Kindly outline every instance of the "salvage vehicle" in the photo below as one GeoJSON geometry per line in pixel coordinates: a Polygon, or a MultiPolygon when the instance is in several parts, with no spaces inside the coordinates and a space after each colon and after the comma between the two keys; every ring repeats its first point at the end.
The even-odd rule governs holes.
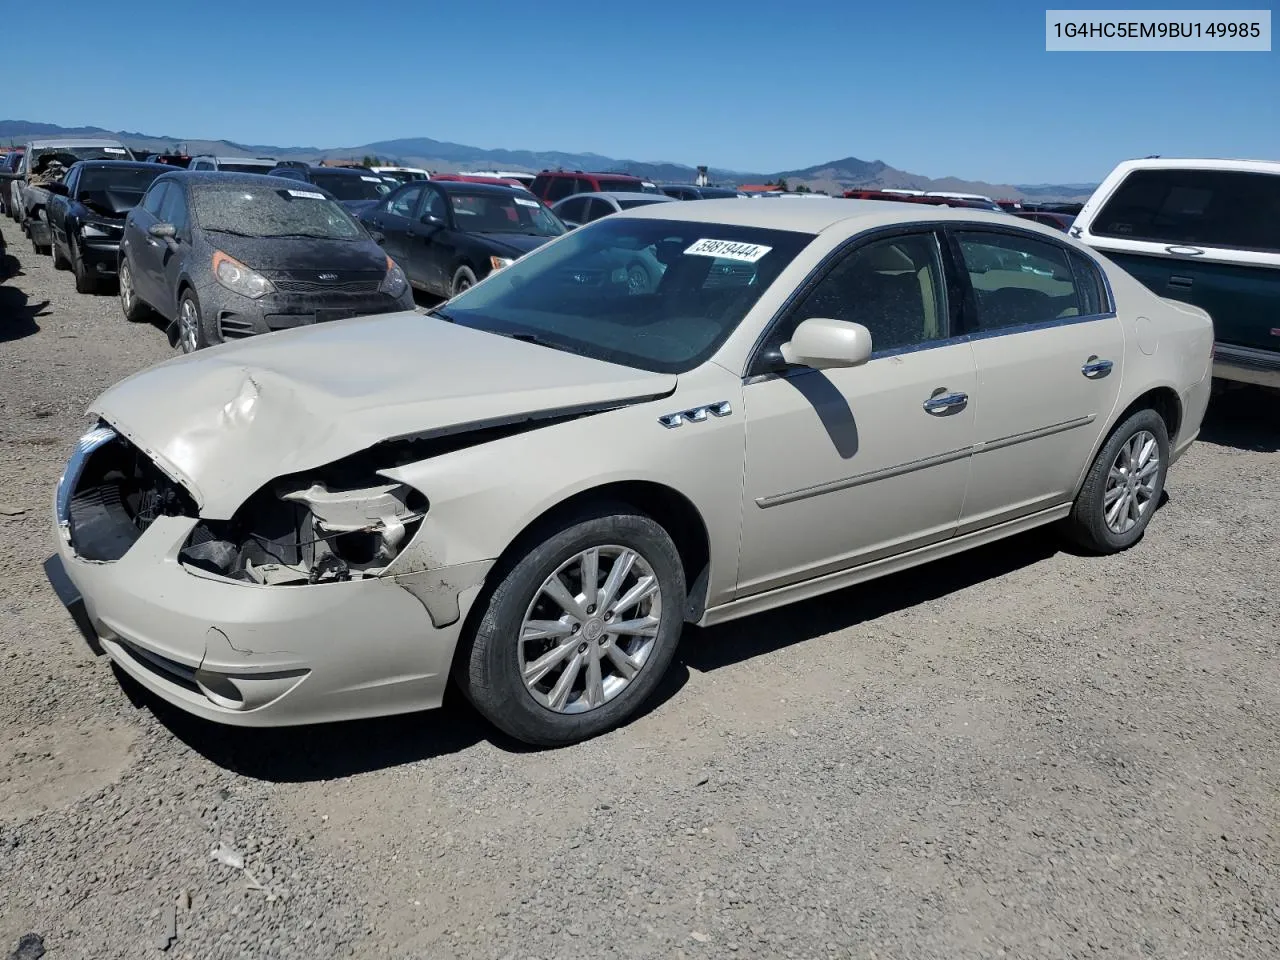
{"type": "Polygon", "coordinates": [[[127,320],[145,321],[157,314],[168,322],[170,341],[186,352],[256,334],[365,315],[412,309],[412,294],[403,272],[329,193],[318,187],[273,176],[171,170],[154,180],[141,203],[128,212],[118,264],[120,302],[127,320]]]}
{"type": "Polygon", "coordinates": [[[194,171],[214,171],[234,173],[249,173],[266,174],[278,165],[274,158],[256,158],[204,155],[192,158],[185,168],[194,171]]]}
{"type": "Polygon", "coordinates": [[[0,213],[10,216],[16,220],[17,218],[12,209],[10,192],[13,181],[17,178],[23,154],[21,150],[13,150],[0,155],[0,213]]]}
{"type": "Polygon", "coordinates": [[[765,204],[711,200],[638,207],[564,234],[434,309],[327,324],[235,344],[149,368],[108,390],[91,405],[96,421],[78,444],[57,487],[54,515],[58,556],[46,569],[95,645],[153,694],[199,717],[242,726],[292,725],[438,707],[449,679],[503,732],[532,744],[559,745],[599,734],[635,716],[661,681],[686,623],[714,624],[825,593],[1053,522],[1088,550],[1108,554],[1137,544],[1160,503],[1168,469],[1195,440],[1208,399],[1212,322],[1203,309],[1158,297],[1121,270],[1055,230],[980,211],[840,200],[765,204]],[[666,266],[659,289],[639,296],[605,263],[650,246],[666,266]]]}
{"type": "Polygon", "coordinates": [[[1196,304],[1210,312],[1215,321],[1214,376],[1223,380],[1280,388],[1280,161],[1151,158],[1122,162],[1098,187],[1070,227],[1070,234],[1112,259],[1160,296],[1196,304]]]}
{"type": "Polygon", "coordinates": [[[157,163],[122,161],[81,161],[71,166],[63,182],[47,184],[46,188],[51,194],[46,207],[52,238],[52,253],[55,269],[72,269],[77,293],[96,293],[103,280],[115,278],[125,217],[139,202],[155,178],[173,168],[157,163]]]}
{"type": "Polygon", "coordinates": [[[363,168],[320,166],[288,165],[282,164],[268,172],[272,175],[293,179],[319,186],[338,200],[350,212],[354,215],[371,206],[395,189],[381,177],[363,168]]]}
{"type": "Polygon", "coordinates": [[[605,191],[626,192],[652,192],[645,189],[645,182],[640,178],[624,174],[594,173],[579,171],[555,171],[545,170],[535,176],[529,187],[530,191],[549,206],[568,196],[580,193],[605,191]]]}
{"type": "Polygon", "coordinates": [[[403,269],[414,288],[443,297],[454,296],[485,278],[493,270],[503,269],[525,253],[564,233],[566,227],[523,187],[430,180],[405,185],[362,213],[362,221],[373,236],[403,269]]]}
{"type": "Polygon", "coordinates": [[[657,203],[676,202],[676,198],[663,194],[652,194],[633,192],[598,192],[571,196],[552,205],[551,210],[567,226],[574,228],[620,211],[657,203]]]}
{"type": "Polygon", "coordinates": [[[11,198],[16,210],[16,218],[31,241],[35,252],[43,254],[51,251],[51,236],[45,210],[49,194],[45,187],[48,183],[61,181],[70,167],[79,160],[98,159],[133,160],[133,154],[119,141],[107,139],[47,139],[31,141],[25,145],[23,159],[18,169],[18,177],[11,183],[11,198]]]}

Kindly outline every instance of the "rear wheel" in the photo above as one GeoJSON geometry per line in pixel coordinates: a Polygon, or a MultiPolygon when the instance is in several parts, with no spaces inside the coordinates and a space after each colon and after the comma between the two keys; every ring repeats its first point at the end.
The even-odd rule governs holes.
{"type": "Polygon", "coordinates": [[[125,318],[131,322],[142,322],[150,319],[154,314],[152,310],[137,297],[131,266],[127,257],[122,255],[119,262],[118,272],[119,292],[120,301],[125,318]]]}
{"type": "Polygon", "coordinates": [[[458,269],[453,277],[451,289],[451,295],[455,296],[474,285],[477,282],[474,274],[470,268],[463,266],[458,269]]]}
{"type": "Polygon", "coordinates": [[[685,579],[679,555],[668,533],[652,519],[625,506],[599,506],[546,530],[544,537],[508,566],[487,601],[468,645],[459,651],[455,674],[466,696],[487,719],[511,736],[535,745],[559,746],[598,735],[630,719],[652,694],[669,666],[683,626],[685,579]]]}
{"type": "Polygon", "coordinates": [[[1114,429],[1092,464],[1066,522],[1066,533],[1079,546],[1097,553],[1114,553],[1129,548],[1141,538],[1160,501],[1163,492],[1169,458],[1169,440],[1164,419],[1152,409],[1138,410],[1114,429]]]}

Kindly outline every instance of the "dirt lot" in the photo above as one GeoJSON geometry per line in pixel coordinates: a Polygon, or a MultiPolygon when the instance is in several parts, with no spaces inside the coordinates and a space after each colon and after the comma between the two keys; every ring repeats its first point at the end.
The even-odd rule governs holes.
{"type": "Polygon", "coordinates": [[[0,677],[0,957],[26,932],[42,935],[50,958],[175,957],[780,957],[793,958],[1146,957],[1238,960],[1280,956],[1280,634],[1280,403],[1253,390],[1215,400],[1201,441],[1170,474],[1168,501],[1134,551],[1102,560],[1062,552],[1049,534],[1037,534],[777,613],[686,635],[674,672],[653,709],[632,725],[591,743],[554,752],[528,752],[497,736],[464,707],[384,721],[260,733],[211,727],[165,709],[90,655],[44,579],[50,493],[91,400],[103,387],[171,353],[160,329],[126,324],[114,296],[82,297],[5,222],[0,314],[0,677]]]}

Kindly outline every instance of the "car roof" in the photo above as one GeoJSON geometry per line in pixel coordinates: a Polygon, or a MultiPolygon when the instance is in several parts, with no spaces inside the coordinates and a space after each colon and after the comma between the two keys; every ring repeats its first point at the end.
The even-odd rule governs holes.
{"type": "Polygon", "coordinates": [[[543,170],[536,175],[541,176],[556,176],[579,177],[612,178],[630,180],[642,182],[643,178],[630,174],[593,171],[563,170],[543,170]]]}
{"type": "Polygon", "coordinates": [[[154,168],[166,171],[170,171],[174,168],[170,165],[152,162],[127,160],[94,159],[77,161],[74,165],[83,168],[106,168],[110,169],[125,168],[137,168],[150,169],[154,168]]]}
{"type": "Polygon", "coordinates": [[[57,139],[37,139],[28,142],[28,146],[34,150],[55,147],[86,147],[103,146],[124,147],[123,143],[119,140],[106,138],[61,138],[57,139]]]}
{"type": "Polygon", "coordinates": [[[954,208],[876,200],[860,200],[836,198],[819,199],[803,204],[743,204],[736,197],[696,202],[641,206],[619,212],[618,217],[660,219],[784,230],[817,234],[835,225],[852,221],[865,221],[864,228],[914,222],[956,220],[1007,225],[1019,222],[1005,213],[973,208],[954,208]]]}
{"type": "Polygon", "coordinates": [[[574,196],[607,197],[618,201],[629,200],[644,200],[658,203],[673,202],[679,202],[672,198],[662,194],[647,193],[631,191],[599,191],[587,193],[571,195],[570,199],[574,196]]]}
{"type": "Polygon", "coordinates": [[[475,193],[507,196],[514,195],[524,198],[530,197],[528,190],[521,186],[500,184],[480,183],[469,181],[437,180],[427,181],[447,193],[475,193]]]}
{"type": "Polygon", "coordinates": [[[343,175],[367,176],[374,177],[377,172],[366,168],[338,167],[319,165],[312,165],[308,168],[311,172],[336,173],[343,175]]]}
{"type": "Polygon", "coordinates": [[[1127,160],[1120,163],[1115,170],[1156,169],[1194,169],[1251,172],[1270,174],[1280,174],[1280,161],[1212,158],[1169,158],[1157,157],[1127,160]]]}

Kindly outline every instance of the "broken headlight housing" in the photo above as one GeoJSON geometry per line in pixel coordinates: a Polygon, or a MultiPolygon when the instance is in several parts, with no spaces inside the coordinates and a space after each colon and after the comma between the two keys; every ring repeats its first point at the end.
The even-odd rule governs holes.
{"type": "Polygon", "coordinates": [[[203,521],[195,526],[178,559],[186,565],[230,578],[263,585],[299,585],[346,581],[379,576],[412,538],[426,513],[427,499],[409,486],[376,478],[359,482],[320,477],[303,480],[296,478],[279,480],[253,495],[229,521],[203,521]]]}

